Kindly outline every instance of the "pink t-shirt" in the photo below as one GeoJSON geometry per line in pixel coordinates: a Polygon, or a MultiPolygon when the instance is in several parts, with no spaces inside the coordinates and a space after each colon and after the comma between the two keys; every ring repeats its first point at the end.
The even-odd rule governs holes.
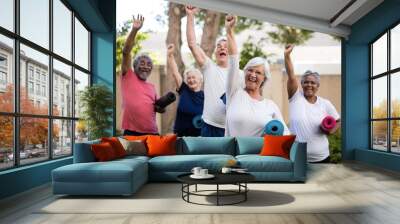
{"type": "Polygon", "coordinates": [[[122,119],[122,129],[127,130],[143,133],[158,133],[156,122],[156,113],[154,110],[154,104],[157,98],[156,91],[154,85],[145,81],[139,79],[135,73],[130,69],[121,77],[122,99],[123,116],[122,119]]]}

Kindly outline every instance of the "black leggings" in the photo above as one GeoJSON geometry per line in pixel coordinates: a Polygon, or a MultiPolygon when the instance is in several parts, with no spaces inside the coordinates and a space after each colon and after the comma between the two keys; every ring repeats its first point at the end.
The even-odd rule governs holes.
{"type": "Polygon", "coordinates": [[[136,136],[151,135],[160,135],[157,133],[142,133],[129,130],[124,130],[123,135],[126,136],[124,135],[131,136],[136,136]]]}
{"type": "Polygon", "coordinates": [[[309,162],[312,163],[330,163],[330,156],[329,156],[323,160],[315,162],[309,162]]]}

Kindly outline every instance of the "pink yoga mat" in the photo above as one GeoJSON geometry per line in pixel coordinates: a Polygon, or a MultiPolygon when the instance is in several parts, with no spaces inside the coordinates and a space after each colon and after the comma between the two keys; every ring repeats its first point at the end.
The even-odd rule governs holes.
{"type": "Polygon", "coordinates": [[[321,124],[321,128],[325,131],[329,131],[333,129],[336,125],[336,120],[331,116],[327,116],[322,120],[321,124]]]}

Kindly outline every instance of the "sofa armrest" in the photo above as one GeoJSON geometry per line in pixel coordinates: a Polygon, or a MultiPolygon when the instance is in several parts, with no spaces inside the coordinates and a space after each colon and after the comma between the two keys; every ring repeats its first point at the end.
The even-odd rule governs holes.
{"type": "Polygon", "coordinates": [[[73,163],[78,163],[95,162],[96,160],[91,150],[91,145],[100,143],[100,140],[95,140],[93,141],[84,142],[80,143],[76,143],[74,144],[73,163]]]}
{"type": "Polygon", "coordinates": [[[306,179],[307,169],[307,150],[306,143],[294,142],[291,148],[290,153],[290,159],[293,163],[294,168],[293,169],[293,175],[294,181],[303,181],[303,183],[306,179]]]}

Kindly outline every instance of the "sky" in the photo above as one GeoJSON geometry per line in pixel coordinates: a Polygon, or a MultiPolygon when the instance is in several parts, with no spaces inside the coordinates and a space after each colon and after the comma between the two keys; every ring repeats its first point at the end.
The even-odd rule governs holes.
{"type": "Polygon", "coordinates": [[[154,31],[163,32],[167,31],[167,26],[157,21],[157,17],[161,16],[166,23],[167,18],[165,15],[164,11],[169,2],[161,0],[150,0],[140,1],[140,4],[138,4],[138,1],[126,0],[117,0],[117,27],[121,27],[123,23],[128,20],[131,20],[133,15],[141,14],[145,17],[145,21],[143,27],[143,31],[150,31],[148,30],[154,31]]]}
{"type": "MultiPolygon", "coordinates": [[[[140,13],[146,18],[142,30],[145,31],[153,31],[148,39],[142,43],[143,51],[151,52],[151,55],[155,55],[157,59],[161,64],[165,63],[166,53],[165,42],[168,25],[167,17],[165,11],[168,5],[168,1],[158,0],[149,0],[141,2],[141,4],[135,4],[135,2],[130,0],[117,0],[117,27],[121,27],[124,21],[132,19],[132,15],[140,13]],[[159,17],[164,21],[164,24],[157,21],[159,17]]],[[[297,46],[293,52],[293,57],[295,64],[295,68],[299,73],[309,69],[321,71],[320,74],[340,74],[341,70],[341,51],[340,42],[333,40],[331,36],[320,33],[314,33],[314,38],[307,42],[305,46],[297,46]]],[[[265,31],[273,29],[269,23],[265,23],[263,31],[251,30],[246,30],[237,35],[237,42],[240,50],[242,43],[246,41],[248,36],[251,35],[258,39],[266,36],[265,31]]],[[[266,53],[275,55],[269,58],[273,63],[282,58],[283,52],[283,47],[272,43],[267,43],[262,50],[266,53]]],[[[182,54],[185,64],[193,64],[193,59],[186,43],[186,36],[182,34],[182,54]]],[[[197,25],[196,30],[197,42],[201,39],[202,27],[197,25]]],[[[186,17],[182,18],[182,33],[185,34],[186,22],[186,17]]]]}

